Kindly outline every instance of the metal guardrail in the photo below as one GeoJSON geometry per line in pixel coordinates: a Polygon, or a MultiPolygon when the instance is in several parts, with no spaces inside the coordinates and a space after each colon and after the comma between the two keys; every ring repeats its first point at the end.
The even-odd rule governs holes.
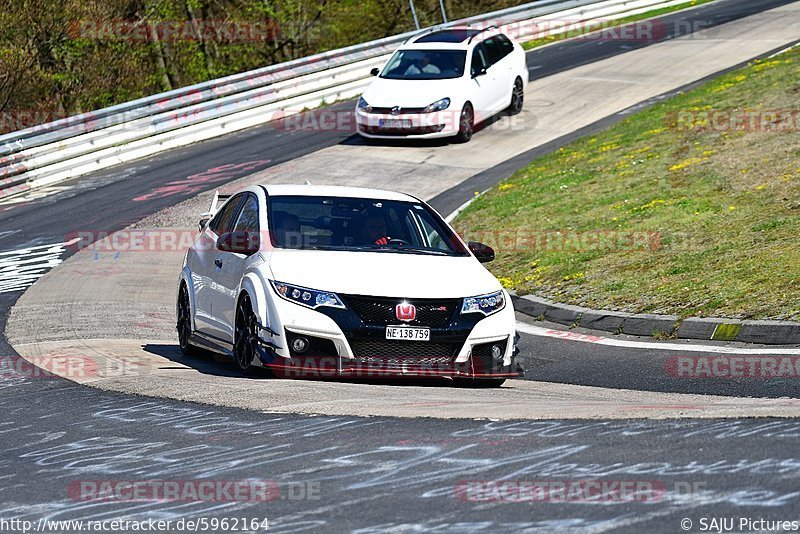
{"type": "MultiPolygon", "coordinates": [[[[383,64],[394,49],[418,32],[414,31],[315,55],[186,87],[40,125],[0,136],[0,198],[20,193],[104,168],[243,129],[329,102],[357,96],[371,82],[370,69],[383,64]]],[[[682,4],[685,0],[543,0],[440,25],[444,28],[457,25],[498,25],[516,40],[527,40],[568,31],[570,26],[601,19],[610,20],[664,6],[682,4]]]]}

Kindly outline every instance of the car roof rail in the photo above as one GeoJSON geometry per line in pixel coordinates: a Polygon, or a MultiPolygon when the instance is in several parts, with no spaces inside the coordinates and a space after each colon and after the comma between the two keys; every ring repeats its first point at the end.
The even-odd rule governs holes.
{"type": "Polygon", "coordinates": [[[470,44],[474,38],[482,33],[491,29],[498,29],[497,25],[492,24],[486,27],[478,31],[478,32],[471,36],[467,42],[468,46],[470,44]]]}

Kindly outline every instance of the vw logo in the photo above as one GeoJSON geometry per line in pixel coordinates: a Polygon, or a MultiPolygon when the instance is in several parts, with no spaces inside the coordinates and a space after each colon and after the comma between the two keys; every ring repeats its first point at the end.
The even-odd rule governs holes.
{"type": "Polygon", "coordinates": [[[397,106],[393,106],[390,111],[392,115],[399,115],[401,111],[401,107],[397,106]]]}

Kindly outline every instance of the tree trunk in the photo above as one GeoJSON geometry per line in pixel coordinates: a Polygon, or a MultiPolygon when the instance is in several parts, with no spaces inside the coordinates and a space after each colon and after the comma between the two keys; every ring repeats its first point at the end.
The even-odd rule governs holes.
{"type": "Polygon", "coordinates": [[[155,54],[156,64],[158,70],[161,78],[161,83],[166,91],[172,90],[174,86],[168,71],[163,47],[159,37],[158,32],[154,25],[146,21],[143,23],[148,24],[150,35],[153,45],[153,49],[155,54]]]}

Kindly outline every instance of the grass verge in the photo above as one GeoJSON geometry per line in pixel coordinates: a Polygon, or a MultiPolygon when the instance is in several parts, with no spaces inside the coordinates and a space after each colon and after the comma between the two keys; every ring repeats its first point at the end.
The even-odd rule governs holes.
{"type": "Polygon", "coordinates": [[[597,136],[584,138],[535,161],[477,199],[455,220],[455,227],[467,237],[495,246],[498,254],[490,268],[508,288],[578,305],[632,312],[673,313],[682,316],[711,316],[800,320],[800,96],[800,47],[771,59],[759,61],[625,119],[597,136]]]}
{"type": "Polygon", "coordinates": [[[522,43],[522,47],[526,50],[529,50],[552,43],[583,36],[598,30],[603,31],[609,31],[614,28],[627,24],[663,15],[710,2],[715,0],[692,0],[678,5],[656,9],[642,13],[625,17],[619,19],[603,21],[597,25],[587,25],[581,24],[574,28],[562,33],[535,39],[522,43]]]}

